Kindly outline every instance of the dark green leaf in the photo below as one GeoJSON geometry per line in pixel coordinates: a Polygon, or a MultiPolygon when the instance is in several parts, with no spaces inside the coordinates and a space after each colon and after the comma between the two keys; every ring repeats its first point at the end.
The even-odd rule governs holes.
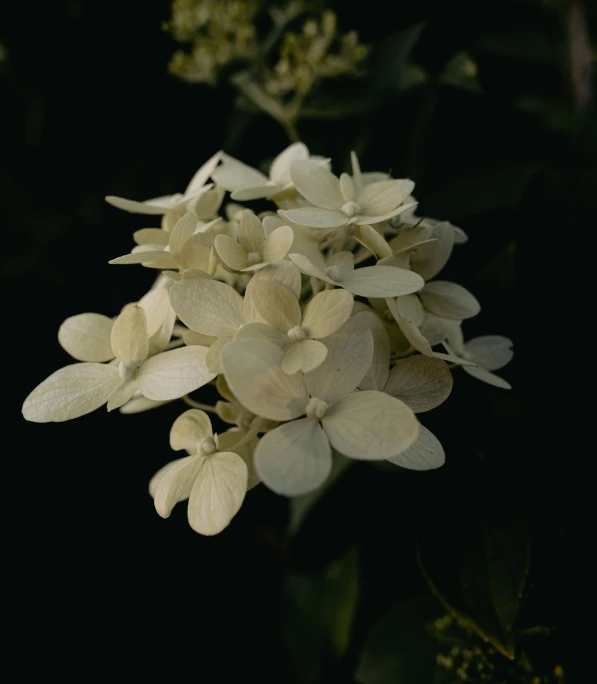
{"type": "Polygon", "coordinates": [[[424,596],[393,606],[374,626],[366,642],[356,673],[357,680],[363,684],[433,684],[436,670],[436,654],[439,646],[427,629],[427,625],[441,613],[441,609],[431,597],[424,596]]]}

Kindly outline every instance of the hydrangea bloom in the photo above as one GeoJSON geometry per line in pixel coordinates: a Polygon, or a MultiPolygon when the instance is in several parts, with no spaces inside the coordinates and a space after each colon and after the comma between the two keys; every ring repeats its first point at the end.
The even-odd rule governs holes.
{"type": "Polygon", "coordinates": [[[380,173],[362,173],[356,155],[352,154],[352,173],[335,176],[329,169],[329,160],[312,156],[303,143],[293,144],[274,159],[269,177],[219,152],[202,166],[183,193],[140,202],[113,197],[106,198],[116,208],[162,218],[160,224],[135,232],[132,253],[111,260],[112,264],[137,264],[159,271],[155,284],[138,302],[127,304],[116,318],[90,312],[71,316],[59,327],[58,342],[77,362],[55,372],[30,393],[23,405],[23,417],[33,422],[64,421],[82,416],[104,405],[128,415],[180,399],[198,407],[185,411],[172,426],[169,446],[189,454],[164,466],[153,478],[149,488],[158,514],[167,518],[175,504],[188,499],[188,523],[199,533],[213,536],[224,529],[240,509],[247,490],[261,482],[276,493],[297,497],[321,486],[331,472],[333,450],[355,460],[384,460],[414,471],[442,466],[446,453],[437,437],[419,422],[419,416],[441,405],[452,391],[452,370],[461,367],[472,376],[497,387],[510,388],[507,382],[493,373],[512,360],[512,342],[492,334],[464,342],[461,323],[479,314],[480,304],[463,286],[437,278],[456,246],[467,241],[465,233],[448,222],[415,215],[414,182],[380,173]],[[198,403],[188,395],[211,382],[222,398],[213,407],[198,403]],[[266,198],[273,202],[272,210],[258,215],[241,203],[266,198]],[[216,436],[205,409],[231,427],[216,436]],[[221,206],[228,190],[233,201],[221,206]]]}

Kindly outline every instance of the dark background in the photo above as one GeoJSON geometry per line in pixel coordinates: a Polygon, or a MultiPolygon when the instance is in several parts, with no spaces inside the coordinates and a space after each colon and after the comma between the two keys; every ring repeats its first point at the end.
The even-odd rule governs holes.
{"type": "MultiPolygon", "coordinates": [[[[389,473],[361,463],[346,474],[292,542],[286,536],[287,502],[260,487],[251,493],[230,528],[216,538],[202,538],[189,529],[182,504],[167,522],[157,517],[147,492],[148,479],[171,457],[167,431],[182,407],[175,405],[132,417],[98,412],[66,424],[28,424],[20,417],[20,404],[35,385],[70,360],[55,340],[58,326],[67,317],[87,310],[112,315],[148,290],[153,274],[139,267],[108,266],[108,260],[130,250],[133,230],[151,225],[151,219],[116,211],[102,200],[108,194],[141,199],[182,190],[198,166],[221,147],[255,166],[287,145],[283,132],[271,119],[234,114],[235,94],[225,82],[216,89],[182,83],[166,73],[174,42],[160,28],[169,13],[169,2],[59,0],[29,3],[3,1],[0,31],[7,58],[0,63],[0,198],[4,311],[6,428],[5,533],[11,549],[5,599],[16,611],[11,626],[24,675],[40,669],[69,677],[91,672],[132,679],[168,666],[175,681],[188,672],[207,681],[294,681],[296,668],[284,654],[281,634],[288,615],[282,597],[288,572],[314,573],[355,545],[360,549],[363,588],[348,671],[370,626],[390,601],[426,590],[412,552],[412,535],[441,522],[448,538],[459,539],[483,516],[508,519],[532,529],[533,559],[522,623],[556,628],[537,659],[564,663],[571,682],[587,681],[575,647],[585,627],[576,615],[589,591],[581,580],[589,544],[587,477],[592,454],[576,412],[584,401],[555,386],[565,375],[581,375],[594,306],[580,315],[571,310],[582,289],[574,272],[597,220],[597,132],[592,102],[581,106],[572,84],[567,3],[513,2],[399,4],[335,2],[341,24],[379,48],[371,57],[378,70],[368,85],[378,102],[366,115],[327,122],[299,122],[299,131],[313,152],[332,156],[339,172],[351,146],[361,152],[363,169],[387,169],[416,181],[421,213],[450,220],[470,233],[469,244],[458,247],[444,275],[470,288],[484,305],[480,316],[465,326],[465,335],[504,334],[515,341],[515,360],[502,373],[515,387],[510,393],[486,386],[458,372],[452,398],[426,422],[446,446],[447,464],[433,474],[389,473]],[[409,57],[432,76],[425,86],[402,92],[386,56],[399,55],[406,29],[425,22],[409,57]],[[438,77],[452,55],[466,49],[477,61],[480,92],[442,85],[438,77]]],[[[586,7],[590,34],[594,25],[593,4],[586,7]]]]}

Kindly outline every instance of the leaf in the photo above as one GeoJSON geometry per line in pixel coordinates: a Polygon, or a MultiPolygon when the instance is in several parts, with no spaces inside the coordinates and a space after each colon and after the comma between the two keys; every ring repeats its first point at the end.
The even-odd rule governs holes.
{"type": "Polygon", "coordinates": [[[436,656],[438,645],[427,629],[427,624],[441,615],[441,608],[430,596],[418,596],[392,607],[375,623],[367,638],[356,672],[356,679],[361,684],[434,684],[434,674],[436,667],[436,656]]]}
{"type": "Polygon", "coordinates": [[[520,604],[528,574],[530,559],[530,542],[526,525],[518,519],[505,514],[506,519],[502,521],[482,520],[458,543],[446,540],[445,531],[456,523],[445,519],[438,529],[430,530],[422,537],[419,553],[419,563],[432,591],[448,611],[466,628],[472,629],[484,640],[489,642],[503,655],[512,661],[515,656],[515,644],[513,626],[520,608],[520,604]]]}
{"type": "Polygon", "coordinates": [[[371,56],[371,68],[370,73],[374,74],[373,84],[379,91],[397,87],[400,81],[413,49],[417,42],[424,27],[424,23],[419,23],[407,28],[399,30],[387,38],[378,42],[371,56]]]}
{"type": "Polygon", "coordinates": [[[312,682],[329,681],[324,678],[325,665],[331,660],[338,661],[346,652],[350,644],[360,591],[359,568],[359,557],[357,549],[353,549],[345,556],[328,566],[321,575],[313,577],[295,574],[289,576],[285,588],[290,605],[285,612],[289,619],[285,627],[285,635],[288,649],[294,662],[294,670],[300,673],[301,681],[312,682]]]}

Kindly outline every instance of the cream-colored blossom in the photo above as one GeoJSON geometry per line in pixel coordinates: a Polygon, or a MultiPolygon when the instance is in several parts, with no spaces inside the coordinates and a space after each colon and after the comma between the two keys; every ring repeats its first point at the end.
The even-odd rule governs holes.
{"type": "Polygon", "coordinates": [[[107,403],[109,411],[122,406],[138,391],[146,398],[161,401],[178,398],[201,387],[216,376],[207,369],[205,359],[208,351],[206,347],[197,346],[167,351],[148,358],[149,346],[145,310],[139,306],[126,307],[114,323],[111,332],[111,348],[117,364],[83,363],[73,364],[56,371],[32,391],[23,404],[23,414],[26,419],[35,422],[60,422],[80,417],[107,403]]]}
{"type": "Polygon", "coordinates": [[[173,450],[187,449],[190,455],[172,462],[160,469],[152,479],[149,488],[156,510],[161,517],[168,518],[177,503],[188,499],[188,521],[193,530],[204,535],[215,535],[227,527],[240,508],[249,484],[249,466],[252,470],[252,448],[241,443],[245,435],[242,431],[228,432],[220,436],[214,435],[209,417],[202,410],[190,409],[183,414],[175,421],[170,434],[170,444],[173,450]]]}
{"type": "Polygon", "coordinates": [[[115,196],[106,196],[106,201],[114,207],[133,213],[138,213],[150,215],[162,215],[183,209],[187,211],[192,209],[193,202],[197,201],[200,196],[210,190],[212,185],[205,185],[221,159],[222,152],[218,152],[199,168],[189,183],[184,192],[155,198],[140,202],[115,196]]]}
{"type": "Polygon", "coordinates": [[[269,172],[269,177],[259,171],[248,166],[236,159],[227,155],[223,156],[221,165],[214,173],[212,177],[219,185],[232,193],[231,198],[236,201],[245,201],[266,198],[276,201],[296,194],[290,172],[290,164],[296,160],[310,160],[319,165],[325,166],[329,161],[318,157],[310,157],[308,149],[302,142],[292,144],[278,155],[272,162],[269,172]]]}
{"type": "Polygon", "coordinates": [[[345,173],[338,178],[325,168],[312,161],[298,160],[290,164],[290,175],[295,187],[311,206],[295,208],[280,212],[282,216],[302,225],[318,228],[335,228],[350,224],[372,224],[386,220],[404,211],[411,205],[403,204],[414,188],[414,183],[407,179],[379,181],[363,186],[360,180],[345,173]]]}
{"type": "Polygon", "coordinates": [[[328,353],[325,361],[315,372],[287,375],[280,366],[284,352],[274,344],[258,340],[238,340],[227,346],[222,353],[222,366],[228,385],[243,404],[254,413],[284,423],[262,437],[255,452],[255,467],[263,482],[275,492],[295,496],[314,490],[324,482],[331,470],[331,447],[352,458],[363,460],[381,460],[405,451],[413,445],[419,435],[419,424],[413,412],[400,400],[378,391],[357,391],[357,387],[368,370],[373,357],[373,338],[367,324],[352,317],[338,332],[325,339],[328,353]]]}
{"type": "Polygon", "coordinates": [[[296,295],[286,287],[270,280],[253,283],[251,290],[251,294],[255,308],[265,323],[255,323],[244,326],[236,336],[245,339],[265,338],[277,344],[285,351],[280,367],[288,374],[313,371],[324,362],[327,355],[327,347],[321,340],[338,331],[350,317],[353,306],[353,297],[346,290],[329,290],[318,293],[311,299],[302,313],[296,295]]]}
{"type": "Polygon", "coordinates": [[[293,231],[289,226],[280,226],[266,236],[261,220],[251,212],[245,211],[239,221],[238,234],[238,242],[226,234],[221,234],[216,237],[214,243],[219,257],[227,267],[235,271],[250,272],[262,268],[265,264],[282,260],[286,255],[294,240],[293,231]]]}

